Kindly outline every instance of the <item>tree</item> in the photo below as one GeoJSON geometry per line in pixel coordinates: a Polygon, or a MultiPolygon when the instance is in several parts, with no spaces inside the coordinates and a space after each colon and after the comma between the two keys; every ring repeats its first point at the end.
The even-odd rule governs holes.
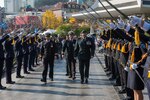
{"type": "Polygon", "coordinates": [[[74,27],[70,24],[63,24],[59,26],[56,30],[56,34],[59,34],[60,36],[64,36],[68,34],[68,32],[74,27]]]}
{"type": "Polygon", "coordinates": [[[88,33],[90,32],[90,26],[78,26],[71,24],[63,24],[61,25],[56,29],[56,33],[60,35],[60,36],[64,36],[68,34],[68,32],[72,30],[72,32],[73,30],[78,37],[80,34],[83,30],[88,33]]]}
{"type": "Polygon", "coordinates": [[[59,17],[57,18],[53,12],[49,10],[47,10],[42,16],[42,22],[43,28],[49,29],[53,29],[57,28],[61,23],[62,25],[62,21],[63,22],[61,17],[59,17]]]}

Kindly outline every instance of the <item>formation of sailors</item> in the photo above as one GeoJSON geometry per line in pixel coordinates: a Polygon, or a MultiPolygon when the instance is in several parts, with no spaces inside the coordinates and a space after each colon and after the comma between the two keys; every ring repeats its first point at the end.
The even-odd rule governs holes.
{"type": "Polygon", "coordinates": [[[2,76],[4,72],[3,73],[4,66],[6,69],[6,84],[15,84],[15,81],[13,81],[11,76],[12,74],[12,70],[14,67],[14,63],[15,61],[17,66],[16,71],[16,78],[24,78],[24,77],[21,72],[22,66],[24,74],[30,74],[30,72],[34,71],[34,67],[36,67],[36,65],[39,65],[39,60],[43,61],[43,69],[41,82],[47,82],[47,74],[48,74],[51,81],[53,81],[54,71],[54,62],[55,58],[60,59],[58,58],[62,59],[64,56],[66,59],[66,76],[68,76],[74,80],[76,79],[76,64],[77,56],[79,59],[79,63],[81,78],[81,83],[88,83],[89,71],[90,62],[90,58],[94,56],[94,52],[95,48],[93,39],[89,37],[86,36],[87,33],[83,31],[82,33],[81,31],[81,38],[77,38],[73,31],[70,31],[66,37],[69,37],[65,39],[49,33],[47,33],[44,35],[37,33],[32,34],[28,33],[29,34],[23,34],[23,32],[18,32],[11,34],[6,34],[2,36],[0,36],[0,83],[0,89],[7,89],[1,83],[2,76]]]}
{"type": "Polygon", "coordinates": [[[105,24],[100,24],[102,25],[104,29],[101,35],[100,36],[103,41],[105,64],[106,66],[105,71],[111,72],[106,74],[112,75],[111,76],[110,80],[116,80],[114,85],[117,86],[121,86],[121,90],[119,90],[119,93],[126,93],[128,97],[124,100],[143,100],[143,96],[142,91],[145,87],[147,87],[149,96],[150,98],[150,55],[149,57],[150,49],[150,23],[149,23],[141,18],[136,16],[131,16],[127,22],[127,23],[122,20],[121,18],[116,22],[111,21],[109,24],[103,23],[105,24]]]}
{"type": "MultiPolygon", "coordinates": [[[[4,68],[6,69],[5,72],[6,80],[6,84],[13,84],[16,82],[14,81],[13,81],[11,76],[12,72],[12,70],[14,67],[14,65],[17,65],[16,72],[16,78],[23,78],[25,77],[21,74],[21,70],[23,66],[23,70],[24,74],[30,74],[30,72],[34,71],[34,67],[37,67],[35,66],[40,64],[38,62],[40,59],[37,58],[41,57],[41,60],[43,59],[43,55],[44,53],[43,48],[45,39],[46,38],[37,33],[35,34],[23,34],[23,32],[15,32],[17,33],[5,34],[1,36],[0,37],[0,89],[5,89],[7,88],[3,86],[1,82],[2,77],[4,73],[4,68]]],[[[58,48],[57,44],[56,47],[57,48],[58,48]]]]}

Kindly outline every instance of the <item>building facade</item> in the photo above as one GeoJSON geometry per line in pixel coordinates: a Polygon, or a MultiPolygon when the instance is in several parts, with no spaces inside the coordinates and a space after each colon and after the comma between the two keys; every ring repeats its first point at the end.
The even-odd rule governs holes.
{"type": "Polygon", "coordinates": [[[23,5],[20,5],[20,2],[23,0],[5,0],[4,3],[5,10],[7,13],[18,12],[20,7],[23,5]]]}
{"type": "Polygon", "coordinates": [[[35,6],[35,0],[26,0],[27,4],[27,5],[31,5],[32,8],[36,7],[35,6]]]}
{"type": "Polygon", "coordinates": [[[83,2],[83,0],[77,0],[77,4],[82,4],[83,2]]]}
{"type": "Polygon", "coordinates": [[[55,15],[57,16],[55,17],[59,17],[66,18],[66,14],[69,13],[73,13],[81,11],[82,5],[78,4],[75,2],[70,2],[62,3],[64,2],[60,2],[56,4],[49,10],[52,10],[55,15]]]}
{"type": "Polygon", "coordinates": [[[4,5],[6,13],[9,13],[20,12],[20,8],[22,7],[26,7],[28,5],[32,5],[30,6],[34,8],[35,6],[35,0],[4,0],[4,5]]]}
{"type": "Polygon", "coordinates": [[[92,3],[96,1],[94,0],[69,0],[69,2],[76,2],[78,4],[83,4],[85,2],[89,4],[90,5],[94,4],[92,3]]]}

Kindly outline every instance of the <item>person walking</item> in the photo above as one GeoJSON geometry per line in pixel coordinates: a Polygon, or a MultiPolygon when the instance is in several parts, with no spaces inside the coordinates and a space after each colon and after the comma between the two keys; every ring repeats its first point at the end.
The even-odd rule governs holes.
{"type": "Polygon", "coordinates": [[[49,66],[49,77],[51,80],[52,81],[53,81],[54,63],[55,56],[56,46],[55,42],[53,41],[52,40],[49,33],[47,33],[46,36],[46,40],[44,46],[44,57],[43,62],[44,66],[44,70],[43,70],[41,82],[45,82],[46,84],[47,80],[47,76],[48,68],[49,66]]]}
{"type": "Polygon", "coordinates": [[[79,61],[79,69],[81,77],[81,84],[85,83],[83,82],[88,83],[89,74],[90,60],[90,59],[94,57],[95,44],[94,43],[93,39],[92,39],[89,37],[87,37],[87,33],[83,31],[79,34],[81,35],[81,39],[77,40],[75,48],[75,57],[78,57],[79,61]]]}
{"type": "Polygon", "coordinates": [[[64,54],[66,50],[66,59],[69,71],[68,70],[69,76],[69,78],[72,78],[73,80],[77,77],[75,77],[76,70],[75,72],[76,67],[75,69],[76,65],[75,67],[76,60],[74,58],[74,49],[76,41],[76,40],[73,39],[74,33],[75,32],[71,31],[67,34],[69,35],[69,40],[65,41],[63,48],[63,54],[64,54]]]}

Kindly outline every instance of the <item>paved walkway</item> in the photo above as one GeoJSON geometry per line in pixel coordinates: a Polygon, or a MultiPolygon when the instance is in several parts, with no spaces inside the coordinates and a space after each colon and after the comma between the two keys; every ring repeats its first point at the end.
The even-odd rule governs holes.
{"type": "MultiPolygon", "coordinates": [[[[55,71],[54,80],[52,83],[49,79],[47,85],[45,85],[40,82],[41,76],[41,72],[43,68],[42,65],[36,68],[36,71],[31,74],[27,75],[24,79],[16,79],[15,77],[15,73],[13,74],[13,78],[16,82],[16,84],[12,85],[7,85],[8,89],[6,90],[0,91],[0,100],[120,100],[118,95],[114,88],[108,79],[108,78],[103,70],[102,66],[99,63],[98,59],[95,56],[91,61],[90,71],[90,75],[89,84],[80,84],[80,78],[78,69],[79,69],[77,64],[77,79],[73,81],[65,76],[65,60],[56,60],[55,63],[55,71]]],[[[5,83],[5,79],[3,79],[3,83],[5,83]]]]}

